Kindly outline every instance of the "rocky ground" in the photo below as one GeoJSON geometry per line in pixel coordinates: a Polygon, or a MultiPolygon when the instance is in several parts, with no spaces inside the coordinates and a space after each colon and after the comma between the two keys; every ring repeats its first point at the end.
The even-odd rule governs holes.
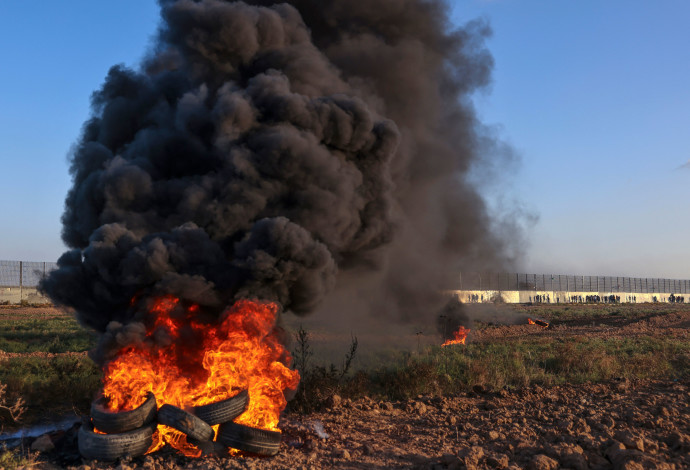
{"type": "MultiPolygon", "coordinates": [[[[280,425],[284,436],[277,456],[268,458],[246,455],[207,456],[199,459],[187,459],[168,447],[150,455],[113,463],[82,461],[75,444],[78,424],[69,430],[24,439],[21,445],[26,449],[33,449],[36,464],[30,468],[112,469],[237,468],[262,469],[285,468],[324,469],[328,468],[511,469],[690,469],[690,377],[678,381],[622,380],[604,384],[566,385],[547,388],[532,386],[520,389],[488,392],[480,388],[457,396],[436,397],[422,396],[403,402],[376,401],[369,398],[353,401],[333,397],[324,410],[307,415],[285,414],[280,425]]],[[[471,341],[509,341],[525,336],[561,337],[575,335],[603,337],[671,336],[678,339],[690,339],[690,308],[667,312],[663,306],[647,314],[553,321],[550,328],[544,329],[534,325],[491,325],[473,330],[471,341]]],[[[525,309],[525,315],[550,320],[541,314],[549,310],[537,308],[525,309]]]]}
{"type": "Polygon", "coordinates": [[[45,446],[36,468],[68,468],[86,470],[100,468],[134,469],[211,468],[248,468],[252,469],[287,468],[322,469],[330,468],[509,469],[678,469],[690,469],[690,380],[676,382],[644,381],[622,381],[605,384],[543,388],[535,386],[516,391],[486,392],[480,389],[454,397],[420,397],[404,402],[377,402],[367,398],[353,402],[334,397],[327,410],[305,416],[285,415],[282,422],[283,438],[280,452],[275,457],[263,458],[247,455],[187,459],[166,448],[152,455],[111,464],[81,460],[76,449],[75,429],[42,437],[37,447],[45,446]]]}

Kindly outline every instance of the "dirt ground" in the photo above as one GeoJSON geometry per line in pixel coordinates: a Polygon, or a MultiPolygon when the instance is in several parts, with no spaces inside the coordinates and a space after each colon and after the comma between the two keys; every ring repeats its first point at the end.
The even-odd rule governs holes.
{"type": "MultiPolygon", "coordinates": [[[[375,401],[369,398],[353,401],[333,397],[326,410],[308,415],[285,414],[280,422],[283,435],[280,452],[275,457],[263,458],[249,455],[204,457],[200,459],[188,459],[167,448],[150,455],[111,464],[81,460],[76,447],[76,426],[69,431],[49,434],[47,438],[55,448],[38,454],[39,463],[32,468],[69,468],[83,470],[102,468],[132,469],[215,468],[379,469],[396,468],[439,469],[630,469],[690,469],[690,378],[675,381],[621,380],[603,384],[567,385],[544,388],[536,386],[490,393],[480,388],[456,396],[440,397],[421,396],[402,402],[375,401]]],[[[557,337],[578,335],[602,337],[669,336],[687,340],[690,333],[690,309],[669,311],[659,308],[643,315],[598,317],[556,321],[547,330],[535,325],[493,325],[473,331],[472,341],[503,341],[532,336],[557,337]]],[[[521,312],[542,319],[545,309],[533,308],[521,312]]],[[[35,441],[26,439],[24,445],[30,447],[35,441]]]]}
{"type": "Polygon", "coordinates": [[[80,461],[76,450],[75,429],[51,436],[57,449],[40,455],[44,463],[34,468],[68,468],[86,470],[99,468],[136,469],[171,469],[176,468],[205,469],[237,468],[262,469],[327,469],[331,468],[358,469],[416,468],[421,469],[630,469],[690,469],[690,381],[675,382],[645,381],[623,381],[606,384],[544,388],[535,386],[512,392],[486,393],[481,389],[454,397],[422,397],[404,402],[380,402],[364,399],[353,402],[334,397],[329,410],[304,416],[286,414],[282,420],[283,438],[280,451],[275,457],[263,458],[248,455],[186,459],[165,448],[155,454],[113,464],[80,461]]]}
{"type": "MultiPolygon", "coordinates": [[[[677,311],[667,312],[662,310],[630,318],[621,316],[601,317],[560,321],[556,320],[550,323],[549,328],[543,328],[537,325],[524,324],[518,325],[497,325],[473,331],[470,338],[473,341],[489,342],[502,341],[511,341],[519,338],[539,336],[558,338],[577,336],[595,337],[604,339],[611,338],[627,338],[640,336],[657,337],[662,336],[690,340],[690,309],[677,311]]],[[[535,318],[539,319],[540,309],[534,309],[529,311],[535,318]]]]}

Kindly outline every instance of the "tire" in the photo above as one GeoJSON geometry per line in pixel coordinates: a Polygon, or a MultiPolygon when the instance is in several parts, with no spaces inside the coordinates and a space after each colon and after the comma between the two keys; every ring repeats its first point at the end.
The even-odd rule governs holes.
{"type": "Polygon", "coordinates": [[[169,426],[184,433],[190,438],[199,442],[203,442],[213,440],[214,432],[210,425],[199,418],[173,405],[165,404],[158,411],[158,423],[169,426]]]}
{"type": "Polygon", "coordinates": [[[282,436],[281,432],[264,430],[232,422],[227,422],[220,426],[217,440],[228,447],[260,455],[271,456],[275,455],[279,450],[281,440],[282,436]]]}
{"type": "Polygon", "coordinates": [[[109,412],[103,406],[106,398],[102,398],[92,403],[91,410],[91,416],[94,427],[100,431],[110,434],[122,433],[140,428],[154,421],[156,417],[157,409],[155,395],[149,391],[146,401],[139,407],[129,411],[121,412],[109,412]]]}
{"type": "Polygon", "coordinates": [[[221,401],[195,407],[192,409],[195,415],[210,425],[222,424],[233,420],[245,411],[249,402],[248,390],[244,390],[234,396],[221,401]]]}
{"type": "Polygon", "coordinates": [[[153,423],[128,432],[112,434],[98,434],[93,432],[93,425],[90,423],[81,426],[78,433],[78,446],[80,454],[86,459],[108,460],[109,461],[126,456],[139,456],[144,454],[150,447],[152,443],[152,437],[157,425],[153,423]]]}

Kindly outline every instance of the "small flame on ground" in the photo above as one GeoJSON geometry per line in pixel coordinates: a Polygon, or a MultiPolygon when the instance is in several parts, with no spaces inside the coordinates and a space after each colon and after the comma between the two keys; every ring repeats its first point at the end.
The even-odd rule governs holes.
{"type": "MultiPolygon", "coordinates": [[[[156,300],[149,310],[151,317],[145,338],[153,340],[154,335],[159,346],[153,347],[154,342],[124,348],[105,368],[103,395],[109,399],[107,407],[113,412],[134,409],[145,401],[148,391],[155,394],[158,406],[170,404],[184,409],[227,399],[244,389],[248,389],[250,400],[247,409],[235,422],[267,430],[278,431],[279,416],[287,403],[283,391],[297,388],[300,378],[298,372],[289,368],[291,357],[280,341],[274,327],[279,308],[276,303],[245,300],[238,301],[223,314],[219,324],[204,324],[196,318],[200,307],[194,305],[183,307],[178,298],[167,296],[156,300]],[[160,347],[161,342],[168,345],[160,347]]],[[[161,424],[155,434],[153,444],[147,453],[157,450],[167,442],[187,456],[196,457],[201,456],[201,450],[186,441],[186,435],[161,424]]]]}
{"type": "Polygon", "coordinates": [[[461,344],[465,344],[467,336],[471,330],[464,327],[460,326],[458,330],[454,334],[454,338],[445,341],[442,345],[443,348],[450,345],[461,344]]]}
{"type": "Polygon", "coordinates": [[[549,327],[549,323],[542,320],[534,320],[530,318],[528,318],[528,324],[532,324],[537,325],[543,328],[547,328],[549,327]]]}

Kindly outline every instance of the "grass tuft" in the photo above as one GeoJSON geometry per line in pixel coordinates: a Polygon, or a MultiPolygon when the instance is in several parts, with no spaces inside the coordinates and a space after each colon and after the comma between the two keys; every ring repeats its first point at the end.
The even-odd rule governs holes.
{"type": "Polygon", "coordinates": [[[6,394],[8,402],[22,398],[26,407],[24,421],[31,423],[49,414],[60,415],[74,410],[80,413],[87,413],[91,402],[101,385],[100,381],[102,374],[99,368],[86,356],[58,356],[54,357],[18,357],[3,360],[0,364],[0,382],[6,386],[6,394]]]}
{"type": "Polygon", "coordinates": [[[14,449],[8,450],[4,445],[0,447],[0,469],[7,470],[16,470],[22,468],[33,468],[38,462],[37,457],[37,453],[28,452],[24,452],[20,449],[14,449]]]}

